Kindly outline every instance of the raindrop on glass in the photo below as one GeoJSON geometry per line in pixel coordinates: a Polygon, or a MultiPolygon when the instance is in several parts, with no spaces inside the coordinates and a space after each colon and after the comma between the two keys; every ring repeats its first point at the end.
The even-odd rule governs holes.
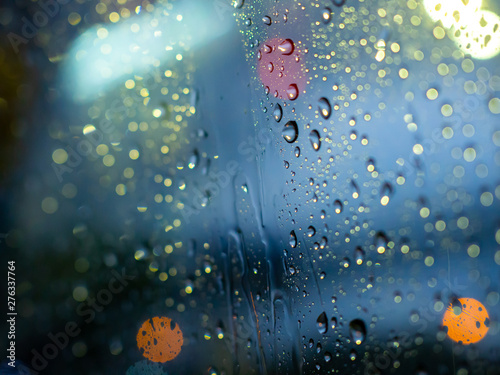
{"type": "Polygon", "coordinates": [[[282,131],[282,135],[285,140],[289,143],[293,143],[297,139],[298,135],[298,127],[296,122],[294,121],[290,121],[285,124],[285,125],[282,131]]]}
{"type": "Polygon", "coordinates": [[[287,93],[288,99],[293,101],[294,100],[298,98],[299,92],[298,88],[296,84],[291,84],[286,91],[287,93]]]}
{"type": "Polygon", "coordinates": [[[297,245],[297,238],[295,232],[292,230],[290,233],[289,245],[293,248],[295,248],[297,245]]]}
{"type": "Polygon", "coordinates": [[[327,98],[322,97],[322,98],[319,99],[318,104],[318,108],[321,115],[324,119],[328,119],[330,117],[331,113],[331,106],[327,98]]]}
{"type": "Polygon", "coordinates": [[[288,55],[292,54],[294,50],[294,46],[293,41],[289,39],[285,39],[284,41],[279,44],[278,49],[283,55],[288,55]]]}
{"type": "Polygon", "coordinates": [[[277,103],[274,108],[273,113],[273,114],[275,121],[279,123],[281,121],[283,114],[282,107],[277,103]]]}
{"type": "Polygon", "coordinates": [[[317,328],[319,333],[321,334],[325,334],[327,332],[328,326],[328,320],[325,312],[322,312],[318,317],[316,323],[317,328]]]}
{"type": "Polygon", "coordinates": [[[312,130],[309,135],[309,139],[314,150],[317,151],[318,151],[321,145],[320,135],[319,134],[317,130],[312,130]]]}
{"type": "Polygon", "coordinates": [[[353,341],[356,345],[360,345],[365,340],[366,336],[366,328],[365,324],[362,320],[358,319],[353,319],[349,324],[349,330],[350,336],[353,341]]]}

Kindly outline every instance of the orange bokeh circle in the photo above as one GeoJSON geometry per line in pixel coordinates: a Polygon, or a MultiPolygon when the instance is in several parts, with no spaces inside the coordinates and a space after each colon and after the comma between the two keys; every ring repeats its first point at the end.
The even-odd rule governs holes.
{"type": "Polygon", "coordinates": [[[443,317],[443,326],[447,328],[447,333],[450,338],[455,341],[467,345],[477,343],[485,337],[489,329],[489,316],[485,306],[475,299],[471,298],[459,298],[458,303],[449,305],[443,317]]]}
{"type": "Polygon", "coordinates": [[[154,362],[159,362],[163,363],[172,360],[180,353],[183,342],[183,335],[178,325],[172,326],[172,319],[165,317],[154,317],[145,321],[140,328],[136,337],[138,347],[144,357],[154,362]]]}

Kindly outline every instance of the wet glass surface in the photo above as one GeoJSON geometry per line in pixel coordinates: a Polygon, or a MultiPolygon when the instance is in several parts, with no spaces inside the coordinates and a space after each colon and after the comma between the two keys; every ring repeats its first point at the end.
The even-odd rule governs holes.
{"type": "Polygon", "coordinates": [[[104,1],[38,0],[1,3],[0,85],[1,130],[1,257],[5,275],[3,348],[1,374],[327,374],[499,374],[500,174],[500,4],[491,0],[390,0],[252,1],[248,0],[104,1]],[[15,305],[7,304],[11,291],[8,276],[9,261],[15,264],[15,305]],[[14,341],[15,362],[8,358],[14,341]],[[8,337],[15,326],[15,340],[8,337]]]}

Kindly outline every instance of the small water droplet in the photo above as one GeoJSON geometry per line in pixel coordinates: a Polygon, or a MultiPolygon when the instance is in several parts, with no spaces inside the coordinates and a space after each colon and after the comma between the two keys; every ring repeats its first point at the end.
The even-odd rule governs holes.
{"type": "Polygon", "coordinates": [[[318,331],[320,334],[324,334],[327,332],[328,326],[328,320],[325,312],[322,312],[318,317],[316,323],[318,331]]]}
{"type": "Polygon", "coordinates": [[[247,26],[251,26],[252,22],[250,18],[248,18],[247,20],[246,18],[245,25],[247,26]]]}
{"type": "Polygon", "coordinates": [[[323,97],[319,99],[318,104],[318,108],[321,115],[324,119],[328,119],[330,117],[331,113],[331,106],[327,98],[323,97]]]}
{"type": "Polygon", "coordinates": [[[307,232],[308,237],[312,237],[316,234],[316,230],[313,226],[309,226],[307,232]]]}
{"type": "Polygon", "coordinates": [[[270,89],[267,85],[265,88],[265,93],[268,94],[269,94],[270,90],[270,89]]]}
{"type": "Polygon", "coordinates": [[[349,329],[350,335],[352,339],[356,345],[360,345],[365,340],[366,334],[366,328],[365,324],[362,320],[358,319],[353,319],[349,324],[349,329]]]}
{"type": "Polygon", "coordinates": [[[285,140],[289,143],[293,143],[297,139],[298,135],[298,127],[295,121],[288,121],[285,125],[282,131],[282,135],[285,140]]]}
{"type": "Polygon", "coordinates": [[[383,254],[386,250],[388,244],[388,240],[384,233],[380,232],[378,232],[375,238],[375,247],[377,251],[379,254],[383,254]]]}
{"type": "Polygon", "coordinates": [[[296,84],[291,84],[286,91],[287,93],[288,99],[293,101],[294,100],[298,98],[299,92],[298,88],[296,84]]]}
{"type": "Polygon", "coordinates": [[[257,57],[259,61],[262,59],[262,54],[260,50],[257,52],[257,57]]]}
{"type": "Polygon", "coordinates": [[[309,135],[309,139],[314,150],[317,151],[320,149],[321,143],[320,136],[317,130],[312,130],[309,135]]]}
{"type": "Polygon", "coordinates": [[[337,199],[338,200],[335,200],[333,205],[334,209],[334,211],[336,214],[340,214],[341,213],[343,209],[343,205],[341,201],[337,199]]]}
{"type": "Polygon", "coordinates": [[[343,5],[344,5],[346,0],[332,0],[333,4],[339,7],[343,5]]]}
{"type": "Polygon", "coordinates": [[[289,243],[292,248],[295,248],[297,245],[297,238],[295,233],[293,229],[290,233],[290,238],[289,243]]]}
{"type": "Polygon", "coordinates": [[[188,163],[188,167],[189,169],[193,169],[197,166],[199,159],[199,154],[197,150],[194,150],[192,154],[189,158],[188,163]]]}
{"type": "Polygon", "coordinates": [[[337,326],[337,319],[336,317],[332,317],[331,320],[330,325],[332,329],[335,329],[337,326]]]}
{"type": "Polygon", "coordinates": [[[271,72],[274,70],[274,64],[273,66],[272,62],[269,62],[267,66],[268,71],[271,72]]]}
{"type": "Polygon", "coordinates": [[[350,356],[351,361],[355,361],[357,357],[357,353],[353,348],[350,352],[349,358],[350,356]]]}
{"type": "Polygon", "coordinates": [[[280,105],[280,104],[277,103],[274,108],[273,113],[273,114],[275,121],[279,123],[281,121],[283,113],[282,108],[280,105]]]}
{"type": "Polygon", "coordinates": [[[364,256],[365,254],[361,247],[356,247],[355,252],[355,260],[357,265],[361,265],[364,261],[364,256]]]}
{"type": "Polygon", "coordinates": [[[269,26],[269,24],[270,26],[272,22],[270,17],[268,16],[264,16],[262,19],[263,23],[269,26]]]}
{"type": "Polygon", "coordinates": [[[278,49],[283,55],[289,55],[293,53],[294,49],[294,45],[293,41],[289,39],[285,39],[284,41],[279,44],[278,49]]]}
{"type": "Polygon", "coordinates": [[[266,44],[264,44],[264,53],[268,54],[272,52],[272,47],[266,44]]]}
{"type": "Polygon", "coordinates": [[[393,193],[393,189],[391,184],[386,182],[387,183],[384,183],[380,191],[380,201],[383,206],[385,206],[389,203],[390,197],[391,197],[393,193]]]}
{"type": "Polygon", "coordinates": [[[331,18],[331,16],[332,12],[330,8],[326,8],[322,10],[322,19],[325,24],[328,24],[330,22],[331,18]]]}
{"type": "Polygon", "coordinates": [[[299,157],[301,152],[299,147],[297,146],[294,151],[294,153],[297,158],[299,157]]]}

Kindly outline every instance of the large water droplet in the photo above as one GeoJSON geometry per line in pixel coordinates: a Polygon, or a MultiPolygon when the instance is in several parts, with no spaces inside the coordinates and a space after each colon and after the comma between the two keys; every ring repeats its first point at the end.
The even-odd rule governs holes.
{"type": "Polygon", "coordinates": [[[321,115],[324,119],[328,119],[330,117],[331,113],[331,106],[327,98],[323,97],[319,99],[318,104],[318,108],[321,115]]]}
{"type": "Polygon", "coordinates": [[[291,84],[286,91],[287,93],[288,99],[293,101],[294,100],[298,98],[299,92],[298,88],[296,84],[291,84]]]}
{"type": "Polygon", "coordinates": [[[323,312],[318,316],[316,324],[318,331],[320,334],[324,334],[327,332],[328,326],[328,320],[325,312],[323,312]]]}
{"type": "Polygon", "coordinates": [[[282,131],[282,135],[283,137],[288,143],[292,143],[297,139],[298,135],[298,129],[297,125],[295,121],[288,121],[285,125],[282,131]]]}
{"type": "Polygon", "coordinates": [[[289,244],[292,248],[295,248],[297,245],[297,238],[295,233],[293,229],[290,233],[290,237],[289,244]]]}
{"type": "Polygon", "coordinates": [[[278,49],[283,55],[288,55],[292,54],[294,50],[294,46],[293,41],[289,39],[285,39],[284,41],[279,44],[278,49]]]}
{"type": "Polygon", "coordinates": [[[244,0],[232,0],[232,6],[237,9],[242,8],[242,7],[244,4],[244,0]]]}
{"type": "Polygon", "coordinates": [[[362,320],[358,319],[353,319],[349,324],[349,329],[350,335],[352,339],[356,345],[359,345],[365,340],[366,336],[366,328],[365,324],[362,320]]]}
{"type": "Polygon", "coordinates": [[[317,151],[318,151],[321,145],[320,135],[319,134],[317,130],[312,130],[309,135],[309,139],[314,150],[317,151]]]}

